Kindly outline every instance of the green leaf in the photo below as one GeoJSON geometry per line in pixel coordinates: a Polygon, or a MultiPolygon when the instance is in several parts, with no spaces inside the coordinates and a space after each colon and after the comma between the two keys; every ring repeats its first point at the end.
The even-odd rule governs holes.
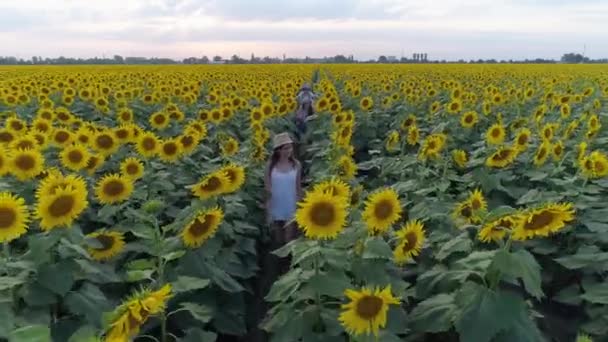
{"type": "Polygon", "coordinates": [[[532,189],[527,192],[527,193],[520,197],[518,201],[517,202],[518,205],[522,205],[532,203],[538,202],[540,200],[541,194],[537,189],[532,189]]]}
{"type": "Polygon", "coordinates": [[[92,284],[86,283],[77,291],[69,293],[65,299],[65,303],[72,313],[77,314],[84,315],[89,323],[94,324],[96,328],[101,328],[102,322],[102,316],[103,312],[112,311],[112,304],[98,287],[92,284]]]}
{"type": "Polygon", "coordinates": [[[575,284],[563,289],[556,294],[553,298],[553,300],[558,302],[576,306],[581,304],[582,300],[580,295],[581,295],[580,289],[578,284],[575,284]]]}
{"type": "Polygon", "coordinates": [[[585,291],[580,297],[585,300],[592,303],[601,304],[608,304],[608,283],[597,283],[589,285],[584,286],[585,291]]]}
{"type": "Polygon", "coordinates": [[[187,251],[182,250],[181,251],[177,251],[166,254],[161,257],[167,261],[169,261],[181,258],[186,252],[187,251]]]}
{"type": "Polygon", "coordinates": [[[300,268],[291,270],[286,274],[279,278],[277,281],[273,283],[271,288],[265,299],[270,302],[276,302],[289,300],[287,299],[296,292],[300,285],[300,278],[303,272],[300,268]]]}
{"type": "Polygon", "coordinates": [[[38,282],[43,286],[61,296],[64,296],[71,288],[74,282],[72,262],[61,262],[57,264],[44,265],[38,272],[38,282]]]}
{"type": "Polygon", "coordinates": [[[87,325],[80,327],[76,332],[72,334],[68,341],[69,342],[97,342],[99,341],[97,337],[97,329],[91,326],[87,325]]]}
{"type": "Polygon", "coordinates": [[[197,320],[203,323],[209,322],[213,317],[214,311],[212,307],[202,305],[193,303],[181,303],[181,307],[186,310],[197,320]]]}
{"type": "Polygon", "coordinates": [[[14,314],[12,308],[12,304],[7,297],[7,301],[0,302],[0,338],[7,338],[14,327],[14,314]]]}
{"type": "Polygon", "coordinates": [[[33,282],[28,284],[25,291],[24,299],[26,303],[30,306],[44,306],[56,303],[57,301],[56,295],[51,291],[42,286],[37,282],[33,282]]]}
{"type": "Polygon", "coordinates": [[[456,300],[456,305],[462,307],[462,311],[455,321],[455,327],[460,336],[460,342],[489,342],[501,332],[506,330],[514,324],[518,316],[522,310],[526,310],[526,303],[519,297],[507,292],[490,290],[480,285],[470,282],[465,284],[462,289],[457,295],[456,300]]]}
{"type": "Polygon", "coordinates": [[[522,249],[515,252],[510,253],[504,250],[501,250],[495,255],[492,266],[495,267],[503,273],[516,277],[521,278],[528,293],[538,299],[544,295],[541,286],[541,281],[540,266],[535,259],[534,256],[525,250],[522,249]]]}
{"type": "Polygon", "coordinates": [[[210,281],[209,279],[204,279],[195,277],[185,276],[179,276],[176,281],[172,282],[172,288],[175,293],[187,292],[189,291],[201,289],[205,288],[209,285],[210,281]]]}
{"type": "Polygon", "coordinates": [[[185,331],[187,332],[183,339],[180,340],[183,342],[215,342],[217,338],[217,334],[213,332],[205,331],[198,328],[192,328],[185,331]]]}
{"type": "Polygon", "coordinates": [[[414,329],[421,332],[425,332],[436,333],[449,330],[452,325],[452,321],[457,308],[454,302],[454,294],[439,294],[435,296],[421,302],[420,302],[408,316],[409,322],[414,329]]]}
{"type": "Polygon", "coordinates": [[[450,240],[442,245],[441,249],[436,253],[436,258],[441,261],[445,259],[453,253],[460,252],[469,252],[471,249],[471,241],[468,237],[468,234],[465,232],[457,237],[450,240]]]}
{"type": "Polygon", "coordinates": [[[0,291],[6,290],[25,283],[27,281],[26,280],[16,277],[2,276],[4,277],[0,277],[0,291]]]}
{"type": "Polygon", "coordinates": [[[9,342],[51,342],[51,332],[49,326],[39,325],[30,325],[12,331],[9,338],[9,342]]]}
{"type": "Polygon", "coordinates": [[[97,216],[103,221],[109,222],[113,222],[114,221],[110,219],[118,213],[121,209],[121,206],[115,205],[104,205],[98,212],[97,216]]]}
{"type": "Polygon", "coordinates": [[[144,280],[153,280],[152,275],[153,275],[155,271],[153,270],[131,270],[126,272],[126,280],[129,282],[138,282],[144,280]]]}
{"type": "Polygon", "coordinates": [[[580,248],[577,253],[573,255],[556,258],[555,261],[565,267],[569,269],[577,269],[584,268],[590,266],[594,266],[603,268],[608,262],[608,252],[600,252],[598,248],[580,248]]]}
{"type": "Polygon", "coordinates": [[[362,257],[364,259],[392,259],[392,250],[388,244],[383,238],[379,237],[375,237],[366,240],[362,257]]]}
{"type": "Polygon", "coordinates": [[[330,296],[336,298],[342,298],[344,295],[344,290],[352,286],[349,278],[345,275],[343,271],[332,271],[334,272],[323,273],[317,274],[319,275],[314,275],[309,279],[308,284],[312,289],[321,295],[325,295],[330,296]]]}

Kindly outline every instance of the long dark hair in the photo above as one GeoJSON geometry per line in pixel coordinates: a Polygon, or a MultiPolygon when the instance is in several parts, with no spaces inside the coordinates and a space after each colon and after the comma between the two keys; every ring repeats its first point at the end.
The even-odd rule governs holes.
{"type": "MultiPolygon", "coordinates": [[[[270,163],[268,169],[269,175],[278,162],[280,158],[280,149],[285,145],[283,145],[274,149],[270,159],[270,163]]],[[[292,152],[292,154],[288,159],[294,168],[296,167],[296,160],[292,152]]]]}

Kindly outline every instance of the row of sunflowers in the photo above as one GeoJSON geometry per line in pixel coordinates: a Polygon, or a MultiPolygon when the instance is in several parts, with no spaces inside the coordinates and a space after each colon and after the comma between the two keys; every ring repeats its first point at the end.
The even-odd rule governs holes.
{"type": "Polygon", "coordinates": [[[0,277],[0,337],[16,341],[122,341],[150,339],[160,341],[213,341],[238,336],[246,340],[260,327],[274,341],[402,341],[460,340],[465,341],[586,341],[608,335],[608,314],[605,278],[608,236],[605,202],[608,183],[607,137],[602,128],[608,94],[608,70],[601,66],[499,66],[280,65],[274,66],[4,67],[0,72],[0,240],[4,247],[0,277]],[[275,132],[295,129],[292,122],[296,91],[313,76],[317,114],[297,150],[306,168],[306,191],[295,218],[304,236],[273,253],[291,257],[292,267],[264,294],[256,293],[257,257],[267,238],[261,194],[264,165],[269,155],[269,140],[275,132]],[[253,307],[261,294],[270,308],[263,318],[253,307]]]}

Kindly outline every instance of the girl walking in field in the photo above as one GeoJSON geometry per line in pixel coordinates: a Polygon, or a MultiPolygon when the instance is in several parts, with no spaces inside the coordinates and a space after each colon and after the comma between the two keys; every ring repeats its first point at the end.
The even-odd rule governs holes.
{"type": "Polygon", "coordinates": [[[273,153],[267,165],[265,175],[265,186],[267,194],[266,207],[267,220],[271,228],[271,236],[273,243],[277,249],[285,243],[289,242],[297,237],[297,227],[293,221],[296,209],[296,203],[301,197],[302,190],[301,185],[301,164],[294,156],[293,142],[288,133],[280,133],[275,136],[273,142],[273,153]]]}

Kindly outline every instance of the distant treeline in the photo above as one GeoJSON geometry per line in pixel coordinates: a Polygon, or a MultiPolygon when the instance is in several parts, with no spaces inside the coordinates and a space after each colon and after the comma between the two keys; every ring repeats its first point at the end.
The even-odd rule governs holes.
{"type": "Polygon", "coordinates": [[[216,55],[211,59],[206,56],[186,58],[182,60],[176,60],[168,58],[124,57],[116,55],[111,58],[70,58],[66,57],[46,58],[35,56],[30,59],[22,59],[10,56],[6,57],[0,57],[0,65],[121,65],[125,64],[134,65],[179,64],[299,64],[313,64],[332,63],[336,64],[359,63],[391,63],[398,64],[402,63],[425,64],[461,63],[478,64],[542,64],[565,63],[608,63],[608,58],[597,59],[593,60],[576,53],[567,53],[562,56],[560,60],[545,59],[505,60],[488,59],[468,60],[424,60],[424,61],[402,57],[398,59],[394,57],[381,56],[375,60],[366,60],[362,61],[356,60],[352,56],[337,55],[332,57],[314,58],[309,57],[297,58],[256,57],[252,55],[248,60],[235,55],[228,59],[216,55]]]}

